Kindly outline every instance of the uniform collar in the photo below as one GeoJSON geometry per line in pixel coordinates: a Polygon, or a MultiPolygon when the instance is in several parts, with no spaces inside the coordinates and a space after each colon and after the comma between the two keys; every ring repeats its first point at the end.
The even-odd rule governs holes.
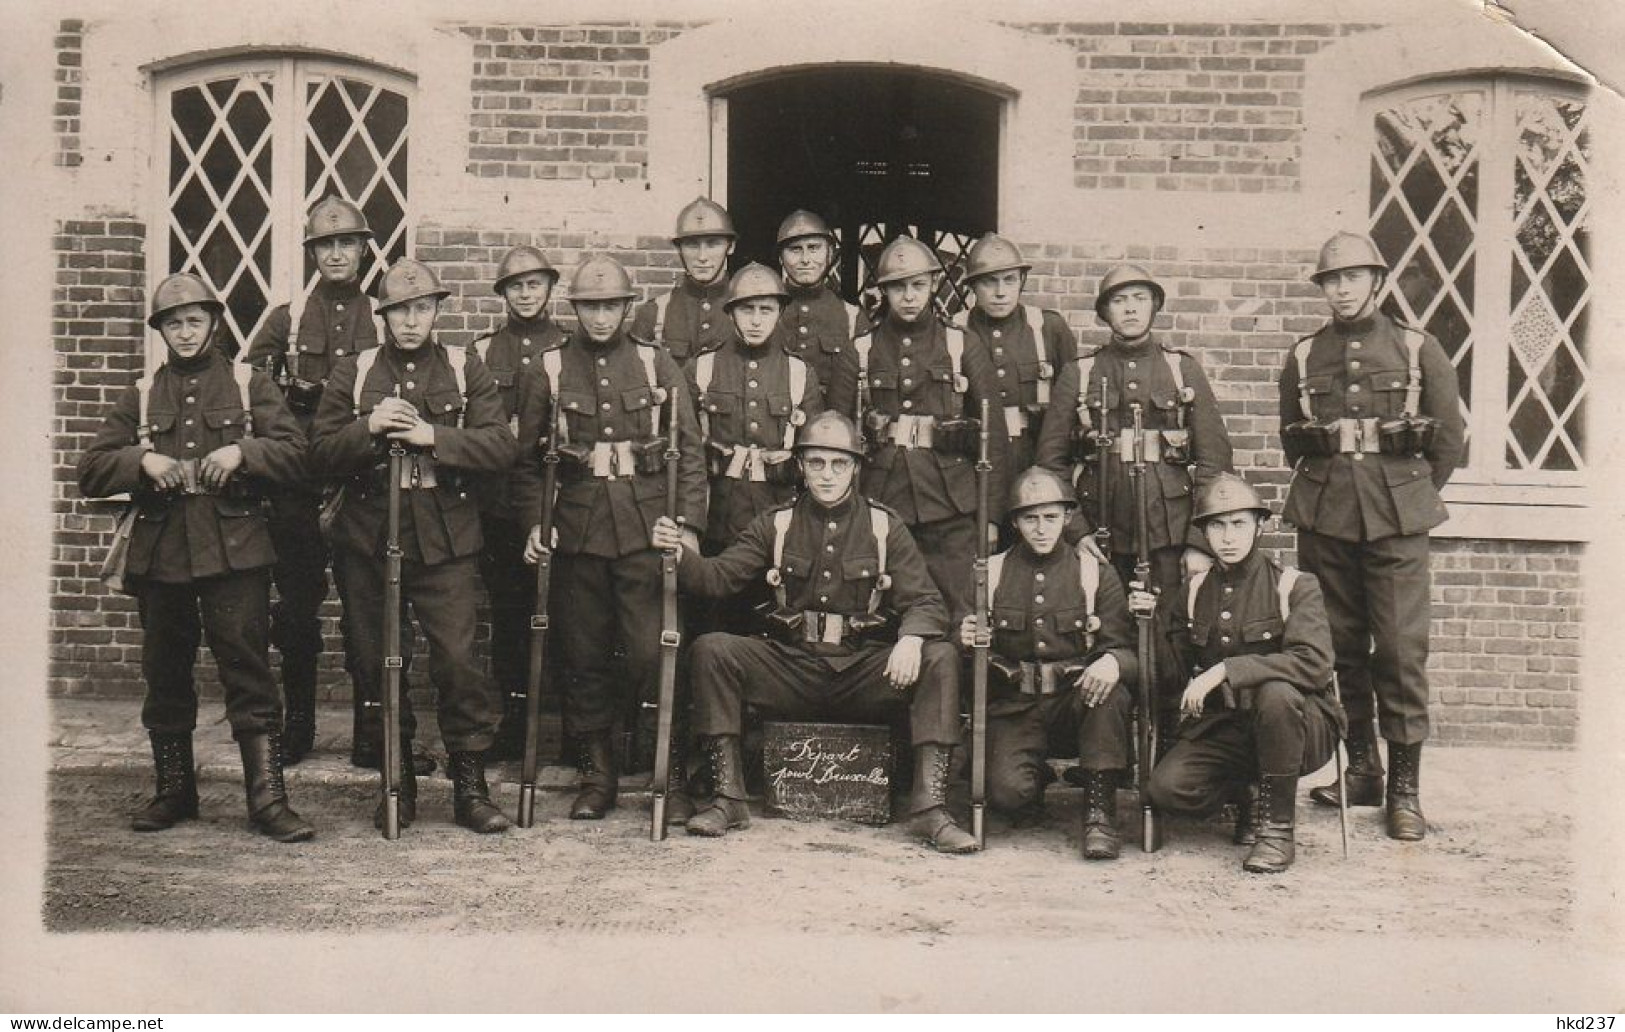
{"type": "Polygon", "coordinates": [[[1256,543],[1247,557],[1236,565],[1227,567],[1215,560],[1214,569],[1219,575],[1221,581],[1237,585],[1247,580],[1266,562],[1262,555],[1262,549],[1256,543]]]}
{"type": "Polygon", "coordinates": [[[827,278],[809,287],[804,287],[793,283],[785,276],[784,283],[786,291],[792,299],[801,302],[806,302],[820,299],[825,291],[829,289],[827,278]]]}
{"type": "Polygon", "coordinates": [[[1155,330],[1134,341],[1129,341],[1122,338],[1113,333],[1109,346],[1124,353],[1135,354],[1143,354],[1157,349],[1158,343],[1155,330]]]}
{"type": "Polygon", "coordinates": [[[808,513],[817,519],[841,521],[845,519],[852,513],[858,494],[855,481],[845,498],[831,506],[826,506],[819,502],[810,491],[805,495],[808,513]]]}
{"type": "Polygon", "coordinates": [[[701,286],[685,273],[681,282],[681,290],[688,295],[698,300],[716,300],[726,293],[728,281],[727,274],[720,275],[711,285],[701,286]]]}
{"type": "Polygon", "coordinates": [[[176,373],[190,376],[198,374],[211,366],[218,360],[224,360],[224,355],[220,353],[218,347],[211,342],[191,358],[182,359],[172,351],[168,351],[166,365],[176,373]]]}
{"type": "Polygon", "coordinates": [[[763,344],[754,346],[748,344],[738,331],[734,328],[729,341],[729,346],[740,356],[759,360],[766,357],[770,351],[774,350],[772,335],[763,344]]]}
{"type": "Polygon", "coordinates": [[[592,339],[583,328],[578,325],[574,331],[574,339],[589,352],[601,355],[609,355],[621,347],[628,340],[628,320],[624,320],[621,327],[610,341],[600,345],[592,339]]]}
{"type": "Polygon", "coordinates": [[[545,306],[539,316],[532,320],[523,320],[516,316],[510,311],[507,317],[506,328],[514,333],[525,334],[537,334],[547,329],[551,323],[551,318],[545,306]]]}
{"type": "Polygon", "coordinates": [[[973,308],[970,314],[970,319],[988,327],[1001,330],[1011,328],[1024,320],[1024,305],[1019,302],[1009,315],[999,319],[994,319],[979,307],[973,308]]]}
{"type": "Polygon", "coordinates": [[[927,333],[934,322],[934,313],[929,305],[917,319],[911,322],[903,320],[894,310],[888,310],[885,316],[885,324],[897,333],[927,333]]]}
{"type": "Polygon", "coordinates": [[[410,362],[415,363],[426,361],[439,351],[438,337],[431,332],[429,339],[417,349],[408,351],[398,345],[391,334],[384,347],[384,351],[393,365],[399,365],[410,362]]]}
{"type": "Polygon", "coordinates": [[[312,292],[312,296],[324,302],[341,302],[350,301],[361,297],[362,293],[359,278],[340,284],[335,284],[325,279],[319,280],[312,292]]]}
{"type": "Polygon", "coordinates": [[[1369,336],[1377,326],[1381,313],[1375,311],[1366,317],[1345,322],[1337,320],[1334,316],[1331,324],[1334,331],[1338,336],[1352,338],[1369,336]]]}

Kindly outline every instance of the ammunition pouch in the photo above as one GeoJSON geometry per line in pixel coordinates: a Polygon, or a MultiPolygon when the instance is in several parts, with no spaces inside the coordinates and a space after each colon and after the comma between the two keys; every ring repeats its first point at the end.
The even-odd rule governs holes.
{"type": "Polygon", "coordinates": [[[561,473],[583,475],[590,475],[591,468],[592,450],[590,446],[578,444],[560,444],[557,449],[561,473]]]}
{"type": "Polygon", "coordinates": [[[760,482],[778,487],[793,486],[797,483],[798,471],[791,453],[782,450],[707,442],[707,472],[710,477],[760,482]]]}
{"type": "Polygon", "coordinates": [[[1378,433],[1381,453],[1389,455],[1412,455],[1425,452],[1431,446],[1441,424],[1439,420],[1424,416],[1402,416],[1380,422],[1378,433]]]}
{"type": "Polygon", "coordinates": [[[1341,433],[1337,421],[1318,422],[1313,420],[1302,420],[1284,427],[1281,432],[1284,443],[1300,454],[1308,456],[1329,456],[1339,454],[1341,433]]]}
{"type": "Polygon", "coordinates": [[[877,612],[849,615],[766,605],[762,611],[769,636],[786,644],[801,646],[823,645],[836,646],[843,645],[854,646],[864,641],[885,636],[891,629],[894,620],[889,614],[877,612]]]}
{"type": "Polygon", "coordinates": [[[978,458],[980,453],[979,440],[981,421],[976,418],[938,419],[934,425],[932,446],[933,450],[944,454],[957,455],[973,459],[978,458]]]}
{"type": "Polygon", "coordinates": [[[633,444],[634,466],[638,474],[659,474],[665,471],[665,454],[667,443],[664,439],[656,438],[647,441],[633,444]]]}
{"type": "Polygon", "coordinates": [[[1102,448],[1111,448],[1113,436],[1092,427],[1074,424],[1070,432],[1070,452],[1072,460],[1077,463],[1085,464],[1098,460],[1102,448]]]}
{"type": "Polygon", "coordinates": [[[995,654],[990,656],[989,664],[995,685],[1010,693],[1034,696],[1048,696],[1072,689],[1087,664],[1082,658],[1047,662],[1021,661],[1009,660],[995,654]]]}
{"type": "Polygon", "coordinates": [[[791,457],[779,461],[766,463],[764,468],[766,483],[776,487],[793,487],[798,481],[799,473],[797,465],[791,457]]]}
{"type": "Polygon", "coordinates": [[[1188,466],[1191,462],[1190,431],[1186,429],[1167,429],[1161,431],[1161,458],[1164,463],[1179,466],[1188,466]]]}
{"type": "Polygon", "coordinates": [[[868,453],[872,455],[890,442],[888,431],[892,422],[892,417],[882,411],[871,409],[864,412],[862,419],[862,429],[868,453]]]}
{"type": "Polygon", "coordinates": [[[293,376],[284,376],[278,381],[284,392],[285,399],[292,410],[307,414],[313,414],[318,408],[325,389],[325,382],[307,380],[293,376]]]}

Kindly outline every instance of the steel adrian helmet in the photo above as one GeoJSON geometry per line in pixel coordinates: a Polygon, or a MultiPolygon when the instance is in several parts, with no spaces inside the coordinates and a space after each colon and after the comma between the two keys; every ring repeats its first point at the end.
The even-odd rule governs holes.
{"type": "Polygon", "coordinates": [[[904,280],[922,273],[941,273],[943,268],[935,252],[919,240],[906,235],[895,238],[881,251],[874,283],[880,286],[904,280]]]}
{"type": "Polygon", "coordinates": [[[385,272],[381,280],[376,307],[379,312],[422,298],[432,297],[438,300],[450,296],[451,292],[443,287],[435,274],[427,265],[413,259],[404,258],[398,261],[385,272]]]}
{"type": "Polygon", "coordinates": [[[1271,517],[1271,511],[1253,486],[1239,475],[1222,472],[1199,491],[1192,521],[1199,521],[1215,516],[1238,511],[1256,511],[1264,521],[1271,517]]]}
{"type": "Polygon", "coordinates": [[[620,300],[629,301],[637,297],[626,269],[615,259],[606,255],[596,255],[588,258],[579,265],[573,274],[566,293],[566,299],[571,302],[620,300]]]}
{"type": "Polygon", "coordinates": [[[500,294],[509,280],[533,272],[542,272],[549,276],[552,284],[556,284],[560,274],[541,249],[530,245],[519,245],[509,250],[502,258],[499,264],[493,290],[500,294]]]}
{"type": "Polygon", "coordinates": [[[1007,512],[1012,518],[1025,510],[1047,504],[1058,503],[1070,508],[1076,505],[1074,495],[1060,476],[1041,467],[1034,466],[1021,473],[1012,485],[1007,512]]]}
{"type": "Polygon", "coordinates": [[[1352,268],[1368,267],[1386,273],[1390,269],[1370,237],[1348,232],[1339,232],[1330,238],[1321,248],[1316,268],[1310,279],[1317,283],[1326,274],[1352,268]]]}
{"type": "Polygon", "coordinates": [[[776,246],[782,247],[795,240],[810,237],[821,237],[827,239],[833,247],[836,239],[825,220],[817,214],[804,210],[796,210],[786,217],[779,226],[776,237],[776,246]]]}
{"type": "Polygon", "coordinates": [[[724,310],[729,310],[738,303],[747,299],[773,297],[784,303],[788,302],[789,297],[778,274],[764,265],[753,262],[736,272],[731,279],[723,304],[724,310]]]}
{"type": "Polygon", "coordinates": [[[709,236],[722,236],[732,239],[737,237],[731,218],[725,208],[704,197],[698,197],[679,212],[672,239],[675,244],[685,239],[709,236]]]}
{"type": "Polygon", "coordinates": [[[190,304],[197,304],[207,308],[217,319],[223,310],[223,306],[209,286],[198,276],[187,272],[166,277],[153,292],[147,324],[153,329],[157,329],[162,316],[168,311],[190,304]]]}
{"type": "Polygon", "coordinates": [[[970,248],[964,282],[969,283],[979,277],[1012,270],[1030,271],[1032,265],[1026,262],[1015,244],[1002,236],[989,232],[976,241],[970,248]]]}
{"type": "Polygon", "coordinates": [[[357,234],[371,236],[370,227],[361,209],[351,202],[335,195],[328,195],[316,203],[309,212],[305,228],[304,244],[309,245],[318,240],[336,236],[357,234]]]}
{"type": "Polygon", "coordinates": [[[810,448],[823,448],[846,452],[861,459],[863,455],[860,437],[856,426],[850,418],[836,410],[827,410],[811,418],[800,431],[795,446],[798,451],[810,448]]]}
{"type": "Polygon", "coordinates": [[[1142,285],[1148,287],[1152,292],[1156,305],[1159,310],[1165,305],[1165,290],[1141,265],[1123,264],[1110,269],[1102,279],[1095,303],[1095,312],[1104,320],[1106,307],[1112,295],[1119,290],[1132,285],[1142,285]]]}

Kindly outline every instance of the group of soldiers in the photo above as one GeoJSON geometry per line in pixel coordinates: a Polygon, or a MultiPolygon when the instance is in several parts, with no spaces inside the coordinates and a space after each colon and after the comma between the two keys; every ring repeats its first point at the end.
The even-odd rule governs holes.
{"type": "Polygon", "coordinates": [[[283,842],[315,833],[289,806],[282,770],[312,749],[321,606],[331,565],[355,704],[352,762],[366,767],[396,755],[400,825],[416,819],[416,778],[433,770],[406,699],[389,743],[378,700],[411,642],[386,641],[384,614],[394,586],[424,634],[459,824],[485,834],[510,827],[486,786],[486,762],[532,752],[538,610],[581,776],[569,817],[600,820],[615,805],[620,761],[613,733],[683,649],[663,818],[698,836],[721,836],[750,822],[742,740],[748,716],[905,724],[915,766],[907,810],[911,830],[943,853],[978,849],[948,796],[965,769],[963,685],[979,685],[971,799],[1023,821],[1039,814],[1055,756],[1077,756],[1085,858],[1119,856],[1118,791],[1126,769],[1138,764],[1147,812],[1206,814],[1234,802],[1247,871],[1282,871],[1292,862],[1297,782],[1348,741],[1347,777],[1310,795],[1330,805],[1384,805],[1391,838],[1423,838],[1417,770],[1427,732],[1428,531],[1446,518],[1439,494],[1463,451],[1455,373],[1436,340],[1378,309],[1387,266],[1368,238],[1340,233],[1325,244],[1314,274],[1333,318],[1290,349],[1280,380],[1281,443],[1294,472],[1283,515],[1297,527],[1301,573],[1263,556],[1258,542],[1272,511],[1234,469],[1227,429],[1199,358],[1155,331],[1166,288],[1143,268],[1123,264],[1104,275],[1094,307],[1111,341],[1082,350],[1063,316],[1023,301],[1030,265],[1013,242],[990,232],[969,249],[963,277],[975,304],[949,320],[939,302],[945,269],[932,247],[903,235],[879,253],[867,310],[844,301],[832,281],[839,240],[820,216],[798,210],[778,228],[778,271],[754,262],[727,274],[737,235],[727,211],[703,197],[681,209],[673,236],[683,280],[645,304],[615,257],[590,255],[565,280],[540,249],[519,245],[502,257],[493,288],[507,305],[504,325],[465,347],[442,344],[434,328],[448,292],[430,267],[402,258],[379,277],[375,320],[359,284],[370,231],[356,206],[331,196],[310,210],[304,241],[320,279],[308,296],[271,313],[239,363],[213,343],[223,307],[199,278],[172,275],[155,290],[148,323],[163,336],[168,360],[123,395],[79,465],[86,496],[132,493],[126,582],[139,601],[157,791],[132,824],[151,832],[195,816],[193,658],[202,639],[215,651],[256,828],[283,842]],[[490,600],[490,675],[474,659],[479,580],[490,600]],[[555,324],[549,307],[560,281],[576,326],[555,324]],[[1147,711],[1166,747],[1146,750],[1147,711]],[[549,597],[537,600],[537,562],[548,568],[549,597]],[[282,656],[280,691],[267,656],[272,643],[282,656]],[[674,576],[685,629],[674,632],[674,576]]]}

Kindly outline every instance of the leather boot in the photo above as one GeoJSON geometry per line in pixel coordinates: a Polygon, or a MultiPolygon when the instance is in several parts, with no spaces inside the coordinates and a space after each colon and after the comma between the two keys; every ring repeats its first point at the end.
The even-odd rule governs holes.
{"type": "Polygon", "coordinates": [[[491,801],[485,774],[484,754],[477,752],[460,751],[449,753],[449,764],[454,790],[454,816],[457,824],[482,835],[507,831],[512,826],[504,814],[491,801]]]}
{"type": "Polygon", "coordinates": [[[618,777],[613,745],[610,732],[606,730],[588,734],[580,742],[578,748],[578,769],[580,776],[580,789],[570,808],[569,817],[575,820],[600,820],[616,805],[618,777]]]}
{"type": "Polygon", "coordinates": [[[1258,840],[1260,827],[1263,820],[1263,809],[1259,801],[1259,786],[1255,783],[1248,783],[1237,790],[1234,799],[1236,817],[1232,842],[1237,845],[1253,846],[1258,840]]]}
{"type": "MultiPolygon", "coordinates": [[[[1379,806],[1383,800],[1383,777],[1385,773],[1378,750],[1374,727],[1369,721],[1357,729],[1351,727],[1347,745],[1349,762],[1344,777],[1347,786],[1349,806],[1379,806]]],[[[1309,793],[1311,800],[1321,805],[1335,807],[1339,805],[1336,782],[1314,788],[1309,793]]]]}
{"type": "Polygon", "coordinates": [[[721,837],[730,829],[749,827],[750,815],[746,802],[747,794],[743,774],[743,763],[739,736],[709,736],[702,740],[702,748],[709,759],[715,783],[715,795],[686,822],[687,834],[708,837],[721,837]]]}
{"type": "Polygon", "coordinates": [[[492,746],[483,754],[488,762],[522,759],[525,745],[527,695],[524,689],[503,692],[503,712],[492,746]]]}
{"type": "Polygon", "coordinates": [[[915,746],[914,788],[912,793],[910,831],[921,836],[939,852],[954,854],[972,853],[979,849],[974,836],[957,825],[947,808],[946,795],[952,747],[933,743],[915,746]]]}
{"type": "MultiPolygon", "coordinates": [[[[398,821],[401,828],[409,827],[415,820],[418,796],[416,777],[409,759],[412,748],[412,742],[403,740],[397,754],[400,758],[401,769],[398,778],[398,821]]],[[[380,782],[380,798],[374,813],[374,827],[381,830],[385,827],[385,811],[382,786],[380,782]]]]}
{"type": "Polygon", "coordinates": [[[1419,803],[1419,768],[1422,743],[1404,744],[1389,742],[1390,771],[1387,784],[1386,805],[1386,829],[1388,837],[1401,841],[1421,841],[1426,835],[1426,822],[1419,803]]]}
{"type": "Polygon", "coordinates": [[[284,765],[294,765],[301,761],[314,747],[315,727],[315,669],[314,656],[307,662],[303,658],[290,661],[288,656],[282,658],[285,706],[282,745],[284,765]]]}
{"type": "Polygon", "coordinates": [[[1254,873],[1279,873],[1285,871],[1295,859],[1295,812],[1298,777],[1263,775],[1260,779],[1257,807],[1264,814],[1258,826],[1257,838],[1243,863],[1244,870],[1254,873]]]}
{"type": "Polygon", "coordinates": [[[1120,856],[1121,840],[1117,825],[1117,790],[1118,772],[1114,770],[1090,770],[1085,772],[1085,801],[1081,836],[1083,857],[1087,860],[1103,860],[1116,859],[1120,856]]]}
{"type": "Polygon", "coordinates": [[[135,832],[166,831],[180,821],[197,818],[199,808],[191,732],[169,732],[149,731],[156,774],[156,794],[143,808],[132,816],[131,827],[135,832]]]}
{"type": "Polygon", "coordinates": [[[266,733],[251,733],[240,736],[238,741],[244,772],[249,818],[259,832],[280,842],[298,842],[314,838],[315,829],[289,806],[283,774],[281,732],[277,730],[266,733]]]}

